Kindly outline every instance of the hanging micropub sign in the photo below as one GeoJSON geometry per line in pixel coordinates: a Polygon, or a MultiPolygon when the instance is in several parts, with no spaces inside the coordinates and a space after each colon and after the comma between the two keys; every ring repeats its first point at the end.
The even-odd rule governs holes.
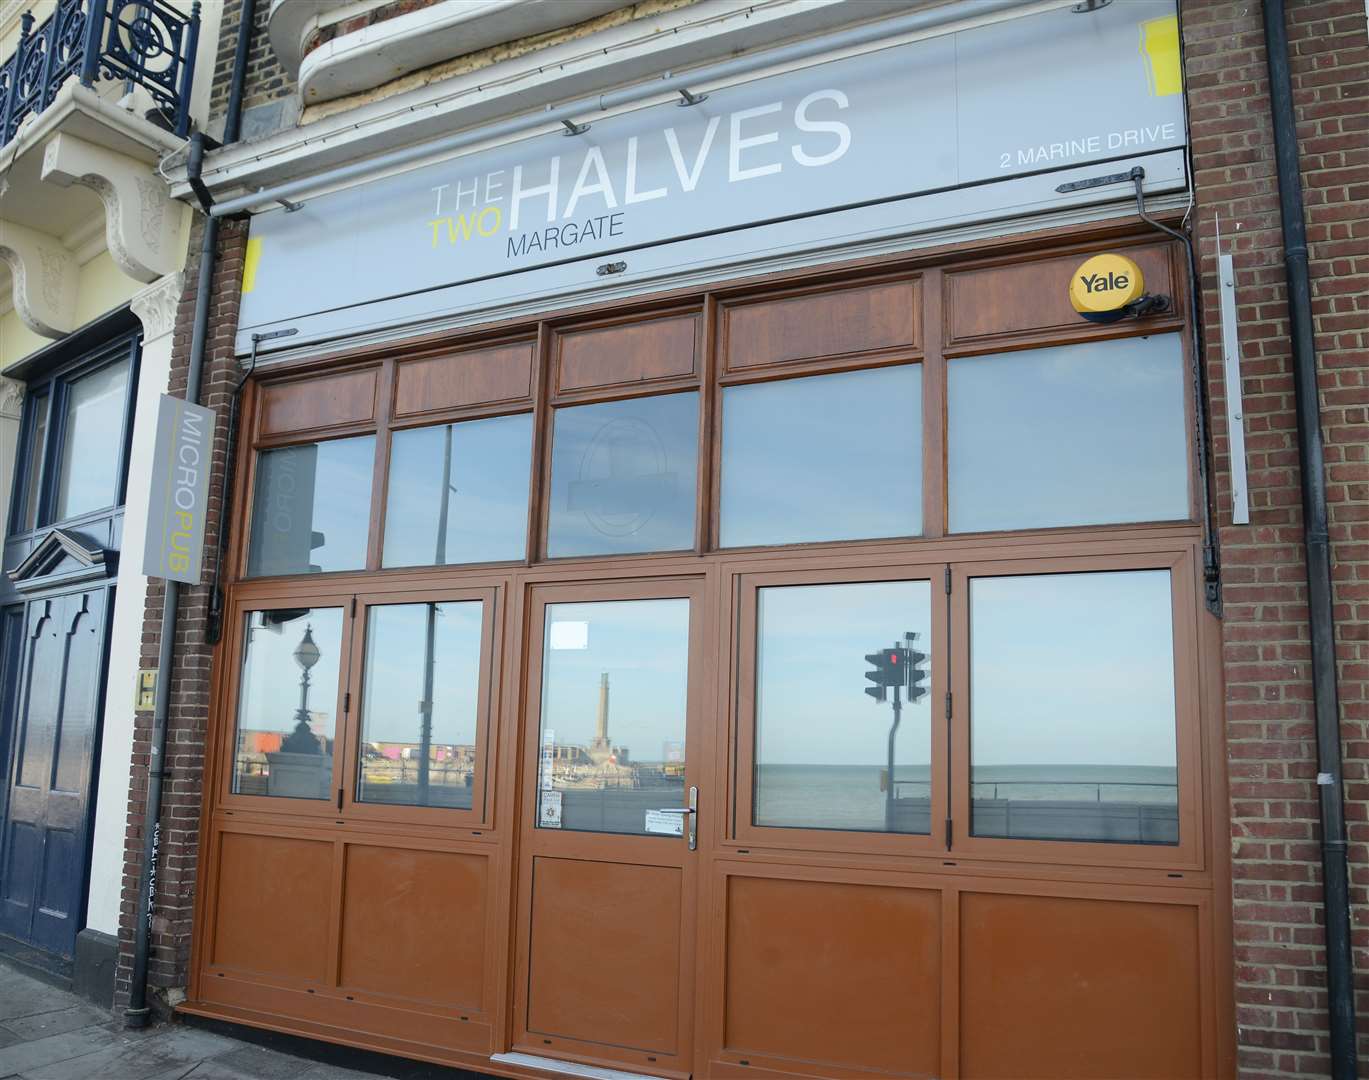
{"type": "Polygon", "coordinates": [[[214,410],[168,395],[162,395],[159,403],[143,566],[145,576],[198,585],[202,570],[205,523],[215,422],[214,410]]]}

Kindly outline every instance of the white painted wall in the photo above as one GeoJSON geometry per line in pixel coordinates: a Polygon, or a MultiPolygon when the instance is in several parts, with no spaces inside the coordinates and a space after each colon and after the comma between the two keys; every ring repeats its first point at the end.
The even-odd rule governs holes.
{"type": "Polygon", "coordinates": [[[182,274],[176,273],[160,279],[134,296],[130,306],[143,323],[144,335],[129,463],[121,555],[111,633],[86,920],[86,926],[114,936],[118,931],[134,730],[134,694],[140,655],[148,580],[140,574],[148,515],[158,402],[169,384],[175,311],[181,294],[182,274]]]}
{"type": "Polygon", "coordinates": [[[8,510],[15,470],[23,396],[23,384],[0,377],[0,538],[5,534],[8,521],[8,510]]]}

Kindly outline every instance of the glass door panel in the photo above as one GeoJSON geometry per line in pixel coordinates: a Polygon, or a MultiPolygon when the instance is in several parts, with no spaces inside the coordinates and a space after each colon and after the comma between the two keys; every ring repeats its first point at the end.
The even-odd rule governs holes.
{"type": "Polygon", "coordinates": [[[690,601],[680,598],[548,604],[543,656],[543,684],[539,746],[537,827],[606,833],[682,835],[684,792],[690,601]]]}
{"type": "Polygon", "coordinates": [[[946,611],[944,591],[931,585],[945,567],[880,567],[744,575],[742,579],[737,684],[737,791],[734,806],[734,835],[748,845],[864,850],[912,850],[943,842],[946,792],[946,733],[943,715],[946,611]]]}
{"type": "Polygon", "coordinates": [[[343,625],[344,608],[337,606],[254,609],[242,615],[241,674],[231,773],[231,793],[236,796],[284,798],[329,803],[333,801],[333,767],[338,727],[338,702],[341,674],[345,669],[343,625]]]}
{"type": "Polygon", "coordinates": [[[706,839],[698,823],[702,702],[711,699],[702,683],[709,666],[700,662],[707,613],[702,580],[534,586],[527,637],[541,648],[529,650],[523,769],[525,792],[522,828],[515,1051],[643,1073],[686,1076],[691,1070],[698,843],[706,839]]]}

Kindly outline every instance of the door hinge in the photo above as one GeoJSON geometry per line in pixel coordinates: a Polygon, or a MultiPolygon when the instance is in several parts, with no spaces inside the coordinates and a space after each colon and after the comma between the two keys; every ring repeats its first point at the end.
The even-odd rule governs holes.
{"type": "Polygon", "coordinates": [[[346,691],[344,694],[343,710],[345,715],[350,713],[350,691],[346,691]]]}
{"type": "Polygon", "coordinates": [[[945,718],[948,722],[952,717],[952,693],[948,690],[945,695],[945,718]]]}
{"type": "Polygon", "coordinates": [[[343,798],[344,793],[342,788],[337,789],[337,807],[340,812],[342,810],[343,798]]]}
{"type": "Polygon", "coordinates": [[[350,616],[354,618],[356,616],[357,606],[357,598],[353,596],[350,602],[350,616]]]}
{"type": "Polygon", "coordinates": [[[944,572],[944,587],[946,595],[950,595],[952,591],[952,572],[950,566],[946,565],[944,572]]]}
{"type": "Polygon", "coordinates": [[[950,852],[952,845],[952,820],[949,816],[944,822],[945,828],[945,849],[950,852]]]}

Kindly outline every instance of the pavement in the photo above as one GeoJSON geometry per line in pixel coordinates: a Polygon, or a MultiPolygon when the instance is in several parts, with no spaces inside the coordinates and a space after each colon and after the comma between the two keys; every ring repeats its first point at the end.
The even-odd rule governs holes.
{"type": "MultiPolygon", "coordinates": [[[[121,1017],[0,962],[0,1077],[4,1080],[282,1080],[373,1080],[397,1074],[359,1071],[298,1056],[181,1023],[160,1024],[137,1032],[125,1029],[121,1017]]],[[[453,1075],[447,1069],[433,1075],[453,1075]]]]}

